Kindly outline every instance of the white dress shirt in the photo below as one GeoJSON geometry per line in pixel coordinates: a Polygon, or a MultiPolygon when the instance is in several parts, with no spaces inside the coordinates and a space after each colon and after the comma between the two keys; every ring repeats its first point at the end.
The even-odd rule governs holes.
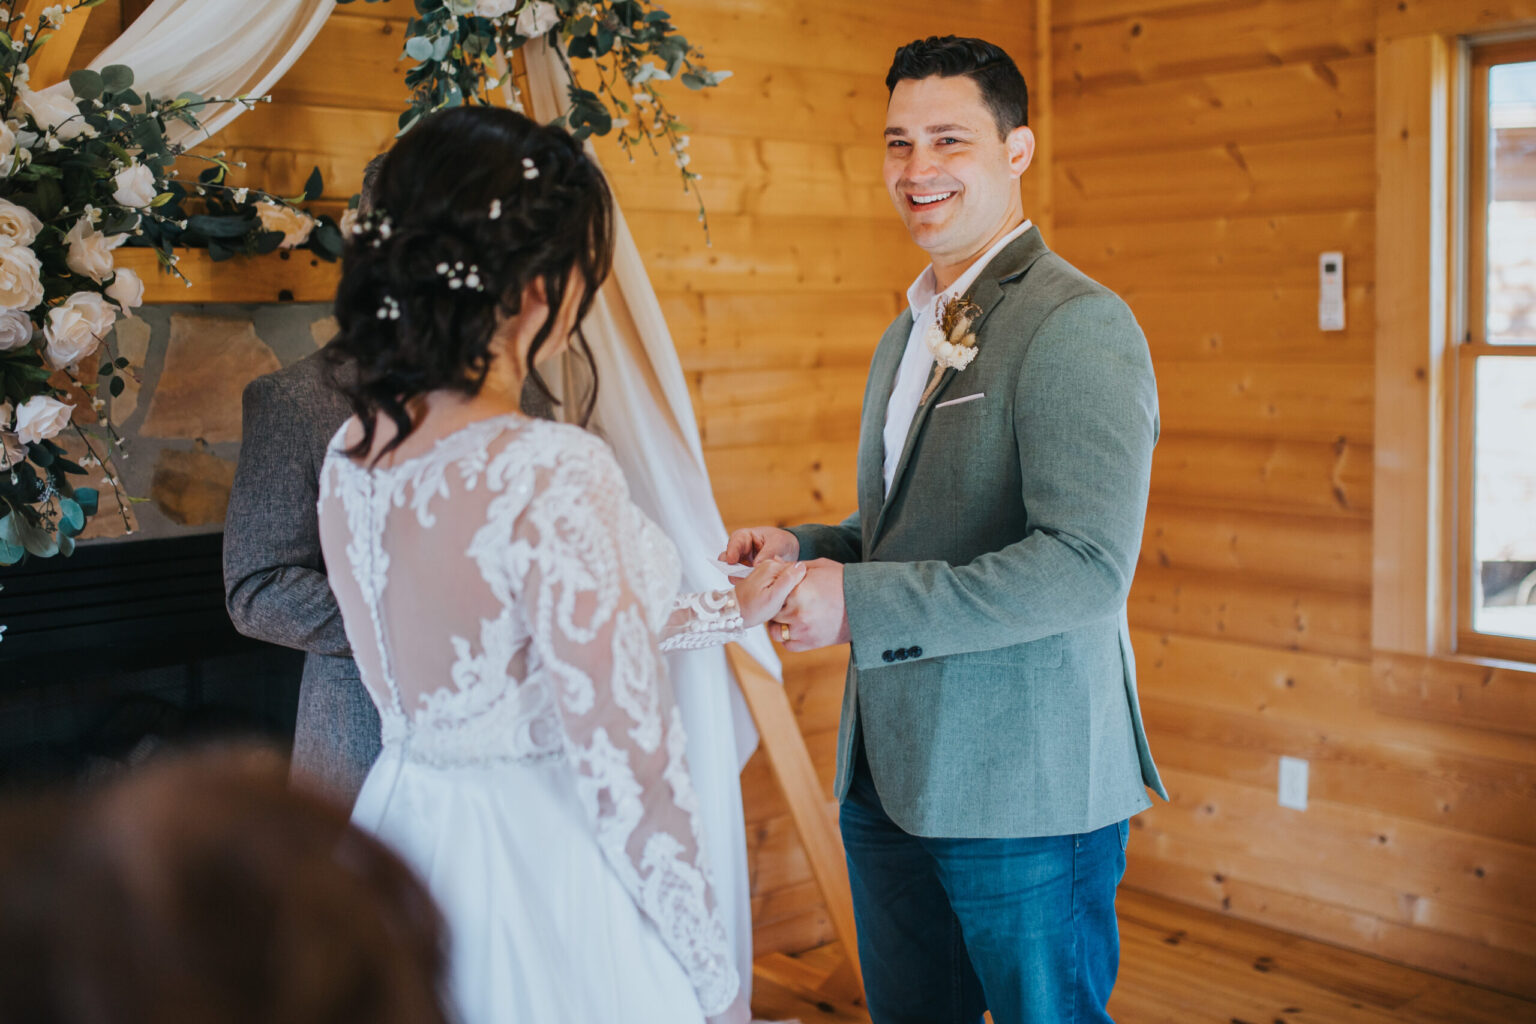
{"type": "Polygon", "coordinates": [[[1031,220],[1027,220],[1002,238],[942,293],[936,293],[936,278],[931,265],[920,274],[907,291],[913,322],[904,354],[898,369],[884,424],[884,492],[887,497],[922,395],[930,378],[934,359],[925,342],[927,328],[935,321],[938,306],[950,298],[964,294],[996,255],[1010,243],[1031,228],[1031,220]]]}

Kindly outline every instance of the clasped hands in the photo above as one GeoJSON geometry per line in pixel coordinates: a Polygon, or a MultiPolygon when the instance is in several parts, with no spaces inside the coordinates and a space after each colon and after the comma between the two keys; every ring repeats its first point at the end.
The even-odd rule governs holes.
{"type": "Polygon", "coordinates": [[[773,527],[756,527],[734,531],[720,559],[724,563],[754,567],[752,574],[736,582],[737,599],[745,624],[752,626],[771,621],[770,635],[792,653],[848,642],[850,638],[843,589],[843,564],[827,559],[798,562],[799,541],[788,531],[773,527]]]}

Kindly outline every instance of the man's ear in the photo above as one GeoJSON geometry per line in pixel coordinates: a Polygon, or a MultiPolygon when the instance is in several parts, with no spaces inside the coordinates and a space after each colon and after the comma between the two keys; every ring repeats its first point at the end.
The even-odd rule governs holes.
{"type": "Polygon", "coordinates": [[[1027,126],[1021,126],[1012,130],[1006,138],[1005,142],[1011,174],[1016,178],[1022,176],[1032,161],[1036,146],[1036,140],[1033,131],[1027,126]]]}

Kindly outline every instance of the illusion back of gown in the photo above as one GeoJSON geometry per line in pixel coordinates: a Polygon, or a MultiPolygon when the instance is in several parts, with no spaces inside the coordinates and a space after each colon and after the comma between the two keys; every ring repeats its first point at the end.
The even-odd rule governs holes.
{"type": "Polygon", "coordinates": [[[431,452],[374,469],[341,455],[339,433],[322,472],[319,511],[324,554],[359,670],[380,712],[385,752],[366,783],[355,814],[414,862],[442,903],[454,936],[455,994],[465,1021],[519,1020],[553,1006],[603,1013],[600,1003],[583,1003],[583,951],[536,948],[554,941],[579,945],[587,929],[604,929],[602,958],[632,956],[635,976],[615,989],[662,986],[650,998],[673,999],[655,964],[663,949],[696,997],[691,1007],[657,1007],[657,1020],[686,1020],[724,1010],[736,996],[738,980],[701,847],[683,736],[660,651],[724,642],[741,634],[731,592],[677,598],[679,568],[672,544],[630,501],[621,473],[605,444],[578,428],[511,415],[477,422],[438,441],[431,452]],[[596,920],[580,919],[605,885],[625,907],[601,907],[596,920]],[[604,878],[584,879],[576,866],[590,851],[604,878]],[[457,821],[444,809],[471,795],[475,801],[457,821]],[[561,898],[552,883],[584,890],[561,898]],[[559,921],[530,920],[536,906],[559,921]],[[633,939],[624,937],[626,915],[635,919],[633,939]]]}

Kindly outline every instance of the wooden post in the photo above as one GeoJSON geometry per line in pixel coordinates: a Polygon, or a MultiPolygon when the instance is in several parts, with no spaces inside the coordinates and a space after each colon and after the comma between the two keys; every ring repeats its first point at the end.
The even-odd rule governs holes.
{"type": "Polygon", "coordinates": [[[836,998],[862,1002],[862,986],[852,902],[841,841],[827,815],[822,787],[782,685],[739,645],[728,645],[727,656],[758,729],[764,750],[789,807],[793,821],[846,959],[819,984],[820,991],[836,998]]]}
{"type": "Polygon", "coordinates": [[[55,29],[46,29],[40,25],[41,12],[57,0],[26,0],[17,12],[21,22],[35,25],[39,34],[49,34],[50,38],[30,61],[30,74],[29,89],[40,90],[64,80],[87,19],[92,14],[93,8],[75,9],[66,15],[61,26],[55,29]]]}

